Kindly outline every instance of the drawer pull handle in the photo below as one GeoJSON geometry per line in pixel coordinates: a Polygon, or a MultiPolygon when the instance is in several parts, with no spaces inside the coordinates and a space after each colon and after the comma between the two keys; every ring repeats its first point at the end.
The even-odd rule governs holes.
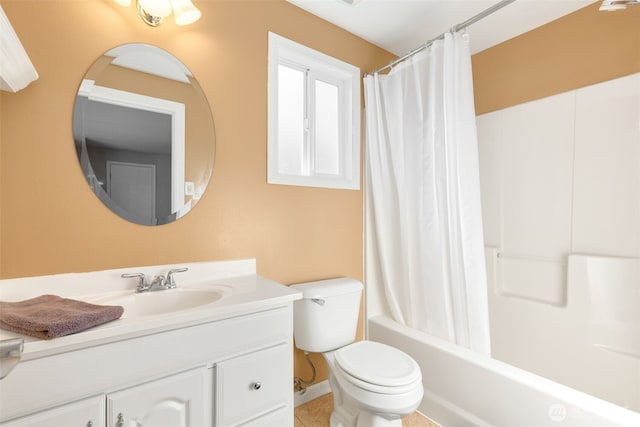
{"type": "Polygon", "coordinates": [[[259,390],[262,386],[261,382],[255,382],[251,384],[251,389],[255,390],[259,390]]]}
{"type": "Polygon", "coordinates": [[[117,414],[116,427],[124,427],[125,423],[124,417],[122,413],[117,414]]]}

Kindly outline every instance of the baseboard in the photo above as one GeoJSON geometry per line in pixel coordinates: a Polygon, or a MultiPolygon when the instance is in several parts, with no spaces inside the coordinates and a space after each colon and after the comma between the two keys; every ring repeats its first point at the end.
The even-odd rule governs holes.
{"type": "Polygon", "coordinates": [[[301,392],[294,392],[294,406],[297,407],[308,402],[326,394],[331,392],[328,380],[324,380],[324,381],[314,384],[306,388],[303,393],[301,392]]]}

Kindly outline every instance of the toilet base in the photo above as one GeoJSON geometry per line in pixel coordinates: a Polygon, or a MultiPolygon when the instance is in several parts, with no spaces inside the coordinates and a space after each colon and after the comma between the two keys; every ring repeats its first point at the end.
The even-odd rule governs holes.
{"type": "Polygon", "coordinates": [[[391,420],[380,415],[374,414],[370,412],[360,411],[356,414],[352,414],[343,405],[332,412],[329,424],[332,427],[402,427],[402,418],[397,418],[391,420]]]}
{"type": "Polygon", "coordinates": [[[400,418],[390,419],[385,418],[379,415],[374,414],[361,411],[358,417],[356,427],[402,427],[402,422],[400,418]]]}
{"type": "Polygon", "coordinates": [[[401,418],[389,419],[377,414],[367,412],[361,410],[354,414],[346,406],[342,406],[335,409],[332,413],[330,419],[330,427],[401,427],[402,423],[401,418]]]}
{"type": "Polygon", "coordinates": [[[402,427],[402,423],[401,418],[397,415],[386,414],[384,415],[374,413],[364,409],[348,396],[344,395],[342,390],[339,386],[333,373],[330,370],[329,377],[330,386],[333,392],[334,410],[330,417],[330,427],[402,427]]]}

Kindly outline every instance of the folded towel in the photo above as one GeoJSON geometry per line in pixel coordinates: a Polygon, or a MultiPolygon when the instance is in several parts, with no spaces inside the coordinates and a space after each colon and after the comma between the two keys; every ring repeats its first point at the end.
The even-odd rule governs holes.
{"type": "Polygon", "coordinates": [[[49,339],[75,333],[120,318],[124,310],[121,306],[102,306],[71,299],[63,298],[53,295],[43,295],[38,297],[18,302],[0,302],[0,328],[19,333],[43,339],[49,339]]]}

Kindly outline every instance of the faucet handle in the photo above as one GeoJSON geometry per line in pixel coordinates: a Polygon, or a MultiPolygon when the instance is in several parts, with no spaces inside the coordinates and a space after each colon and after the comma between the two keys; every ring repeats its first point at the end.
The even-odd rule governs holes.
{"type": "Polygon", "coordinates": [[[147,289],[149,287],[146,283],[146,278],[145,274],[141,273],[125,273],[121,274],[122,279],[123,278],[138,278],[139,280],[138,285],[136,289],[136,292],[140,292],[147,289]]]}
{"type": "Polygon", "coordinates": [[[165,287],[168,288],[174,288],[176,287],[176,283],[173,277],[173,274],[178,273],[184,272],[188,271],[188,268],[184,267],[186,268],[179,268],[171,269],[167,274],[167,276],[165,282],[165,287]]]}

